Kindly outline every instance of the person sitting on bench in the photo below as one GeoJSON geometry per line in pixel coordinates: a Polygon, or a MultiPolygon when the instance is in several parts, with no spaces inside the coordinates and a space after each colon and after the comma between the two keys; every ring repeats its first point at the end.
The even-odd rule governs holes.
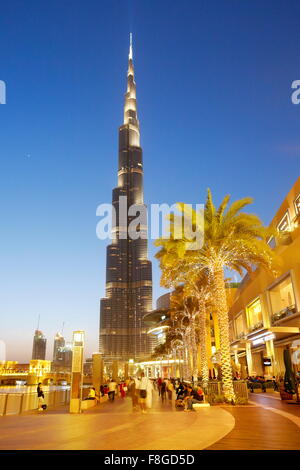
{"type": "Polygon", "coordinates": [[[186,406],[185,411],[194,411],[193,408],[193,404],[196,404],[204,401],[204,397],[203,390],[199,386],[195,389],[188,390],[191,392],[185,397],[186,406]]]}

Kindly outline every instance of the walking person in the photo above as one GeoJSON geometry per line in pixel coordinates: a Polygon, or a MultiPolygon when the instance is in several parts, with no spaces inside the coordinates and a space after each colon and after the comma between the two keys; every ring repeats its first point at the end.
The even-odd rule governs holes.
{"type": "Polygon", "coordinates": [[[42,386],[42,383],[38,383],[37,389],[38,403],[38,411],[42,411],[44,410],[43,405],[44,407],[44,394],[42,386]]]}
{"type": "Polygon", "coordinates": [[[161,396],[161,392],[162,380],[159,376],[158,378],[157,380],[157,384],[159,396],[161,396]]]}
{"type": "Polygon", "coordinates": [[[121,398],[125,398],[126,394],[126,392],[127,388],[125,383],[123,382],[121,382],[119,386],[119,387],[121,398]]]}
{"type": "Polygon", "coordinates": [[[142,413],[146,413],[146,404],[147,392],[149,385],[149,380],[145,375],[143,371],[141,374],[141,377],[139,391],[140,401],[140,405],[142,413]]]}
{"type": "Polygon", "coordinates": [[[117,384],[112,378],[111,380],[108,384],[108,396],[110,400],[111,401],[113,402],[115,398],[115,394],[117,386],[117,384]]]}
{"type": "Polygon", "coordinates": [[[146,403],[146,407],[147,409],[151,409],[152,407],[152,397],[154,388],[153,383],[151,380],[148,380],[147,391],[146,403]]]}
{"type": "Polygon", "coordinates": [[[167,385],[167,391],[169,404],[172,405],[172,400],[173,396],[174,386],[172,382],[170,380],[167,385]]]}
{"type": "Polygon", "coordinates": [[[166,399],[166,391],[167,385],[165,381],[162,381],[161,385],[160,392],[162,403],[164,403],[166,399]]]}
{"type": "Polygon", "coordinates": [[[132,401],[132,411],[135,411],[137,408],[138,404],[138,400],[136,384],[136,379],[132,378],[131,378],[129,383],[128,386],[128,391],[132,401]]]}

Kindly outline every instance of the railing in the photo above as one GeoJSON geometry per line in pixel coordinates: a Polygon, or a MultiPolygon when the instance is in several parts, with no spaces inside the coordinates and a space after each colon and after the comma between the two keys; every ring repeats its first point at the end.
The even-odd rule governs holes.
{"type": "Polygon", "coordinates": [[[248,389],[252,390],[253,391],[255,389],[261,389],[262,391],[268,389],[275,389],[275,385],[274,381],[270,380],[265,380],[267,381],[248,381],[247,384],[248,389]]]}
{"type": "MultiPolygon", "coordinates": [[[[208,401],[211,401],[212,396],[219,396],[223,395],[223,383],[219,381],[210,381],[205,391],[206,396],[208,401]]],[[[242,380],[235,380],[233,381],[234,391],[237,398],[243,398],[247,400],[248,398],[248,393],[247,382],[242,380]]]]}
{"type": "MultiPolygon", "coordinates": [[[[33,410],[38,408],[38,402],[37,393],[33,392],[25,393],[0,393],[0,416],[17,415],[27,411],[33,410]]],[[[52,390],[44,392],[45,403],[49,407],[53,407],[69,403],[70,399],[70,389],[64,389],[62,390],[52,390]]]]}
{"type": "Polygon", "coordinates": [[[263,321],[261,321],[255,324],[250,326],[249,329],[249,333],[251,333],[263,327],[263,321]]]}
{"type": "Polygon", "coordinates": [[[284,318],[292,315],[296,313],[296,307],[295,305],[291,305],[280,311],[275,313],[271,316],[271,323],[274,324],[278,321],[284,318]]]}
{"type": "Polygon", "coordinates": [[[239,332],[241,333],[237,334],[236,338],[239,339],[245,339],[246,335],[246,333],[244,332],[239,332]]]}

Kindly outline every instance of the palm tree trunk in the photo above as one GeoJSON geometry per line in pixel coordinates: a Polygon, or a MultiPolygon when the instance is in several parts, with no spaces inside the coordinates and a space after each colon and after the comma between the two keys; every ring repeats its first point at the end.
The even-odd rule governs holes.
{"type": "Polygon", "coordinates": [[[233,386],[232,373],[230,349],[229,328],[229,321],[225,287],[223,269],[216,269],[213,278],[215,297],[215,305],[217,313],[220,333],[221,368],[222,372],[223,389],[225,398],[230,401],[235,400],[235,395],[233,386]]]}
{"type": "Polygon", "coordinates": [[[206,315],[206,311],[204,303],[200,301],[199,306],[199,326],[200,348],[201,370],[202,384],[203,388],[207,389],[209,377],[208,361],[207,352],[207,332],[206,315]]]}
{"type": "Polygon", "coordinates": [[[197,350],[196,333],[195,324],[195,320],[193,316],[191,319],[191,327],[192,345],[192,349],[193,369],[193,380],[197,382],[198,380],[198,365],[197,350]]]}
{"type": "Polygon", "coordinates": [[[189,326],[186,330],[185,337],[185,361],[186,365],[185,372],[185,379],[189,381],[191,380],[192,371],[191,366],[191,360],[190,356],[191,346],[191,339],[190,328],[189,326]]]}

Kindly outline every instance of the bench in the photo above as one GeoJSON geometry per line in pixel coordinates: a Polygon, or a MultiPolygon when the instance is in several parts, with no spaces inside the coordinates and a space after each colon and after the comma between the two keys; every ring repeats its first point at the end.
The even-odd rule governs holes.
{"type": "Polygon", "coordinates": [[[108,396],[107,394],[103,396],[102,396],[96,400],[83,400],[81,404],[81,409],[83,410],[87,410],[94,407],[99,403],[101,403],[100,404],[105,402],[108,400],[108,396]]]}
{"type": "Polygon", "coordinates": [[[81,403],[81,409],[84,410],[85,410],[95,407],[97,403],[97,402],[96,398],[95,400],[83,400],[81,403]]]}
{"type": "Polygon", "coordinates": [[[210,407],[210,404],[206,402],[199,402],[201,403],[196,403],[195,405],[195,402],[192,406],[194,410],[195,409],[197,411],[199,411],[201,408],[210,407]]]}

